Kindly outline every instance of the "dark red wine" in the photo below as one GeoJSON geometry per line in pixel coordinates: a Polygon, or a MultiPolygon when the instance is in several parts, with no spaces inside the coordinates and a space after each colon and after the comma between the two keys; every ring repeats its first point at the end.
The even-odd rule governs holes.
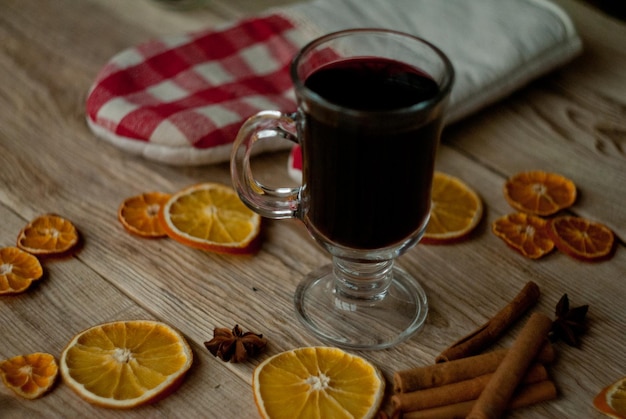
{"type": "Polygon", "coordinates": [[[360,58],[342,61],[320,68],[306,78],[304,85],[332,104],[353,110],[339,112],[322,105],[315,98],[303,100],[304,120],[300,127],[303,152],[303,197],[306,201],[304,219],[319,234],[334,243],[351,248],[376,249],[393,245],[412,238],[423,227],[429,213],[431,184],[436,150],[441,126],[441,108],[429,106],[426,110],[414,106],[435,98],[440,93],[437,83],[418,69],[395,61],[376,58],[360,58]]]}

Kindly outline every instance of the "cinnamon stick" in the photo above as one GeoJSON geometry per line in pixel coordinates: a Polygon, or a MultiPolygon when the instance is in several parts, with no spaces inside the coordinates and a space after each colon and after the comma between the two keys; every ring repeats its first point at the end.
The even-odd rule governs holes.
{"type": "MultiPolygon", "coordinates": [[[[420,410],[441,406],[449,405],[477,399],[493,375],[493,373],[489,373],[470,379],[428,389],[405,393],[398,393],[392,396],[391,400],[395,410],[399,410],[404,412],[420,410]]],[[[531,366],[523,379],[523,383],[528,384],[543,381],[548,379],[548,375],[545,368],[542,364],[536,363],[531,366]]]]}
{"type": "Polygon", "coordinates": [[[495,419],[500,417],[506,408],[516,388],[524,376],[533,359],[535,358],[547,336],[552,324],[551,318],[541,313],[533,313],[496,370],[467,417],[469,419],[495,419]]]}
{"type": "MultiPolygon", "coordinates": [[[[527,406],[544,401],[551,400],[557,397],[557,391],[553,382],[549,380],[539,382],[522,386],[515,394],[508,405],[507,410],[519,408],[527,406]]],[[[469,401],[412,412],[405,412],[402,417],[405,419],[463,419],[467,417],[476,402],[476,400],[469,401]]]]}
{"type": "Polygon", "coordinates": [[[540,294],[539,288],[536,283],[530,281],[524,287],[517,295],[517,296],[504,307],[493,317],[479,328],[455,342],[436,357],[435,362],[443,362],[461,358],[477,354],[481,352],[490,345],[513,323],[533,305],[537,302],[540,294]]]}
{"type": "MultiPolygon", "coordinates": [[[[398,371],[394,373],[394,391],[398,393],[414,391],[448,384],[473,378],[482,375],[494,372],[508,351],[508,348],[496,350],[482,354],[442,363],[398,371]]],[[[554,360],[555,354],[553,347],[547,339],[534,361],[544,363],[550,363],[554,360]]]]}

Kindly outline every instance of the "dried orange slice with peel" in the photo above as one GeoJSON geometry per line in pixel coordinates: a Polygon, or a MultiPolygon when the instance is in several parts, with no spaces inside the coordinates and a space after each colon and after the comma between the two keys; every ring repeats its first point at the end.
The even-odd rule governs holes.
{"type": "Polygon", "coordinates": [[[534,171],[522,172],[511,177],[505,182],[504,189],[504,196],[508,203],[515,209],[519,211],[541,216],[547,216],[552,215],[563,209],[570,207],[575,202],[577,194],[575,184],[569,179],[561,175],[538,170],[534,171]]]}
{"type": "Polygon", "coordinates": [[[492,225],[492,231],[508,245],[526,257],[533,259],[537,259],[549,253],[554,249],[555,245],[549,236],[547,230],[547,222],[545,219],[525,213],[514,213],[502,217],[494,221],[492,225]]]}
{"type": "Polygon", "coordinates": [[[130,197],[124,200],[118,209],[118,219],[127,231],[142,237],[152,238],[165,237],[167,235],[158,218],[158,214],[162,206],[172,195],[159,192],[148,192],[139,195],[130,197]]]}
{"type": "Polygon", "coordinates": [[[163,206],[159,214],[159,218],[167,234],[173,239],[189,246],[218,253],[237,254],[253,253],[258,247],[258,241],[261,225],[261,217],[243,204],[234,190],[228,186],[216,183],[202,183],[184,189],[174,194],[163,206]]]}
{"type": "Polygon", "coordinates": [[[34,354],[22,355],[0,361],[0,375],[6,386],[22,397],[29,399],[34,399],[40,397],[51,389],[54,384],[59,371],[57,363],[53,355],[46,353],[32,353],[34,354]]]}
{"type": "Polygon", "coordinates": [[[614,234],[611,229],[601,223],[593,222],[582,217],[570,216],[559,216],[548,221],[547,232],[559,250],[564,253],[579,260],[588,261],[598,261],[607,259],[612,255],[615,243],[615,239],[614,234]]]}
{"type": "Polygon", "coordinates": [[[322,347],[305,347],[280,353],[269,358],[256,367],[253,376],[253,389],[255,401],[261,417],[275,419],[303,417],[320,418],[373,418],[377,413],[384,395],[385,381],[378,369],[363,358],[349,354],[338,348],[322,347]]]}
{"type": "Polygon", "coordinates": [[[21,249],[37,256],[49,256],[63,254],[69,251],[77,245],[79,240],[78,232],[72,222],[60,216],[53,214],[46,214],[36,218],[29,223],[20,231],[17,241],[17,246],[21,249]]]}
{"type": "Polygon", "coordinates": [[[178,387],[193,361],[193,354],[187,342],[180,333],[164,323],[145,320],[135,320],[106,323],[92,327],[76,335],[69,343],[63,351],[59,362],[61,374],[65,382],[80,396],[91,403],[107,408],[130,408],[158,400],[166,396],[178,387]]]}
{"type": "Polygon", "coordinates": [[[34,256],[16,247],[6,247],[0,249],[0,295],[5,294],[13,294],[22,292],[29,288],[33,281],[40,279],[43,274],[43,269],[38,259],[34,256]]]}
{"type": "Polygon", "coordinates": [[[598,410],[606,415],[616,419],[626,419],[626,377],[621,378],[621,379],[602,389],[594,399],[593,404],[598,410]]]}
{"type": "Polygon", "coordinates": [[[437,244],[457,241],[467,236],[480,222],[483,212],[483,205],[481,199],[475,191],[459,179],[450,175],[440,172],[435,172],[433,181],[432,190],[430,218],[426,231],[421,242],[427,244],[437,244]]]}

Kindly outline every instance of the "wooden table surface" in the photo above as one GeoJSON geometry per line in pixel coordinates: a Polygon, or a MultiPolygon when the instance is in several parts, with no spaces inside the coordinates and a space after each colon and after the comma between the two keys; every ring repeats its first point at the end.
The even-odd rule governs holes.
{"type": "MultiPolygon", "coordinates": [[[[289,4],[291,0],[210,0],[201,11],[177,12],[161,9],[149,0],[2,0],[0,8],[0,246],[14,246],[17,232],[35,216],[53,211],[75,222],[84,239],[84,247],[70,259],[44,262],[45,278],[35,287],[22,295],[0,297],[0,359],[43,350],[57,356],[76,332],[100,323],[125,319],[159,319],[181,330],[194,348],[195,363],[179,391],[157,404],[128,411],[114,411],[90,406],[60,381],[51,393],[35,401],[22,400],[0,385],[0,417],[244,418],[257,416],[250,385],[252,370],[264,357],[296,347],[322,344],[301,326],[294,315],[292,299],[296,285],[306,273],[329,260],[326,254],[314,244],[298,221],[268,221],[262,250],[253,257],[222,256],[188,248],[170,240],[144,240],[127,234],[115,218],[118,205],[127,197],[149,190],[173,191],[204,180],[230,183],[228,164],[184,168],[161,165],[128,154],[95,137],[86,125],[84,107],[86,92],[102,65],[115,53],[152,37],[216,25],[258,12],[271,5],[289,4]],[[237,325],[265,334],[270,343],[265,354],[249,363],[229,365],[212,356],[203,345],[215,328],[237,325]]],[[[558,358],[550,370],[559,390],[559,399],[511,413],[509,417],[600,418],[591,401],[600,388],[626,375],[626,250],[621,240],[613,260],[594,264],[583,263],[557,252],[535,262],[521,257],[490,232],[491,222],[512,211],[501,194],[504,179],[516,172],[533,169],[554,171],[574,179],[581,193],[571,213],[606,223],[624,240],[626,231],[626,24],[576,0],[557,0],[573,17],[584,43],[584,53],[567,66],[537,80],[505,100],[445,130],[437,164],[438,169],[459,176],[475,188],[484,200],[487,213],[473,238],[459,244],[440,246],[419,245],[401,257],[398,264],[421,279],[431,304],[427,324],[418,335],[392,349],[359,353],[380,367],[389,380],[395,370],[429,364],[444,347],[486,321],[531,279],[539,285],[543,295],[535,309],[551,316],[558,299],[567,292],[573,305],[589,304],[589,329],[579,349],[557,343],[558,358]]],[[[259,167],[278,179],[284,177],[285,152],[259,157],[259,167]]],[[[509,345],[520,328],[519,323],[497,345],[509,345]]]]}

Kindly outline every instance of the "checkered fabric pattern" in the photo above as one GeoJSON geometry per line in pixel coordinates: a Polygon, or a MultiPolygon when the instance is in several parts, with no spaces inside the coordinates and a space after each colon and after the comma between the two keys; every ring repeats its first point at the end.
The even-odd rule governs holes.
{"type": "Polygon", "coordinates": [[[241,21],[228,27],[153,40],[124,51],[113,57],[99,73],[89,93],[86,104],[88,124],[97,134],[128,151],[171,164],[201,164],[227,160],[232,143],[243,120],[261,110],[272,109],[286,111],[295,110],[295,101],[288,68],[294,54],[307,39],[289,20],[277,13],[241,21]]]}

